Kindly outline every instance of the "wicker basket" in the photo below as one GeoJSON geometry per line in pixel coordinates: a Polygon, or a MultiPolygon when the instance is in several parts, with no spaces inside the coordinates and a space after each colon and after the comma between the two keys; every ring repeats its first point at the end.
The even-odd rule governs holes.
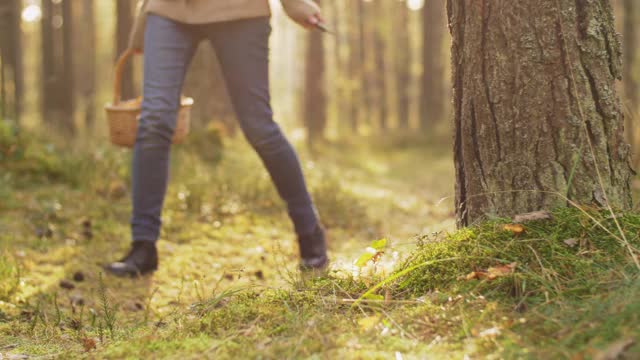
{"type": "MultiPolygon", "coordinates": [[[[120,56],[115,67],[114,90],[114,100],[112,104],[107,104],[105,108],[109,125],[110,135],[111,142],[115,145],[131,148],[135,143],[138,121],[141,110],[141,98],[123,101],[121,99],[121,82],[124,66],[135,52],[128,50],[120,56]]],[[[190,129],[190,115],[193,102],[193,98],[181,97],[181,106],[178,113],[173,140],[174,144],[182,143],[188,134],[190,129]]]]}

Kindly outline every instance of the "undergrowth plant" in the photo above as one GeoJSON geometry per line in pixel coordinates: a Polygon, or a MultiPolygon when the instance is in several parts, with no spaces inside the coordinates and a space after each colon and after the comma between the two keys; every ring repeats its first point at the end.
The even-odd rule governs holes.
{"type": "MultiPolygon", "coordinates": [[[[573,208],[561,208],[552,212],[552,219],[536,221],[526,224],[524,233],[517,234],[505,229],[503,225],[511,223],[507,219],[491,221],[450,234],[422,238],[418,247],[397,271],[396,288],[420,296],[435,290],[447,290],[453,292],[478,292],[503,299],[511,299],[518,302],[525,300],[536,302],[548,301],[550,297],[582,297],[606,290],[611,282],[637,276],[633,262],[629,258],[626,249],[611,233],[593,223],[590,216],[596,218],[607,227],[616,227],[607,210],[588,209],[590,218],[581,211],[573,208]],[[516,263],[516,270],[510,275],[491,280],[464,280],[469,273],[511,263],[516,263]]],[[[634,235],[629,239],[633,246],[638,246],[640,242],[637,235],[640,230],[640,214],[624,213],[618,216],[625,232],[634,235]]]]}
{"type": "Polygon", "coordinates": [[[19,288],[21,279],[20,266],[11,254],[6,250],[0,249],[0,301],[9,301],[12,296],[19,288]]]}
{"type": "Polygon", "coordinates": [[[111,337],[113,339],[115,335],[117,316],[117,309],[116,305],[112,305],[107,295],[107,292],[102,273],[99,273],[99,289],[100,303],[102,310],[102,318],[100,322],[101,325],[104,324],[108,330],[111,337]]]}

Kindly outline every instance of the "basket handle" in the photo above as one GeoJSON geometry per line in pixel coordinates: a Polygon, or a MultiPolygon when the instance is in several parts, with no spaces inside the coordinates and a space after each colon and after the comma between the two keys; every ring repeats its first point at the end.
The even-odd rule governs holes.
{"type": "Polygon", "coordinates": [[[125,66],[130,58],[135,54],[135,50],[131,49],[127,49],[126,51],[121,54],[116,63],[115,70],[114,84],[113,95],[114,93],[113,105],[115,106],[119,104],[121,100],[121,91],[122,77],[124,70],[125,66]]]}

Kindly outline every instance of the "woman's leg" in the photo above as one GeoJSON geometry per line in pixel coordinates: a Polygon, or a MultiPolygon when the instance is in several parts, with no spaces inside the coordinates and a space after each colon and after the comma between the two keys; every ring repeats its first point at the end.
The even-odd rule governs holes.
{"type": "Polygon", "coordinates": [[[133,162],[132,196],[133,210],[131,224],[133,240],[154,242],[158,240],[161,223],[161,213],[169,176],[169,157],[184,78],[195,48],[195,41],[193,33],[187,26],[162,17],[150,14],[146,24],[144,54],[144,79],[142,109],[134,151],[133,162]]]}
{"type": "Polygon", "coordinates": [[[259,18],[206,25],[205,31],[216,51],[235,110],[238,116],[243,133],[262,159],[282,199],[286,202],[289,214],[299,238],[303,259],[326,256],[325,238],[320,229],[317,215],[306,185],[302,170],[295,151],[283,134],[279,126],[274,121],[270,103],[269,80],[269,52],[268,43],[271,30],[269,18],[259,18]]]}

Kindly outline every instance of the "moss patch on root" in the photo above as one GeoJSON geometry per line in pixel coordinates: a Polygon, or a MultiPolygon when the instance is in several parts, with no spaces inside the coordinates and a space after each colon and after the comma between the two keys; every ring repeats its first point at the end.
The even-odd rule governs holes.
{"type": "Polygon", "coordinates": [[[436,290],[455,292],[475,291],[486,295],[513,298],[518,302],[524,298],[531,300],[543,300],[553,296],[566,296],[577,297],[590,295],[609,288],[613,282],[634,276],[638,270],[633,261],[630,248],[639,248],[640,214],[631,213],[615,214],[626,237],[621,236],[620,230],[609,212],[595,209],[582,210],[574,208],[561,208],[552,212],[552,218],[524,224],[525,232],[518,234],[504,229],[504,225],[512,223],[507,219],[498,219],[449,234],[422,237],[415,252],[398,268],[397,273],[407,269],[416,268],[400,278],[396,285],[399,290],[418,296],[436,290]],[[465,276],[469,273],[516,262],[517,266],[513,274],[492,280],[466,280],[465,276]]]}

